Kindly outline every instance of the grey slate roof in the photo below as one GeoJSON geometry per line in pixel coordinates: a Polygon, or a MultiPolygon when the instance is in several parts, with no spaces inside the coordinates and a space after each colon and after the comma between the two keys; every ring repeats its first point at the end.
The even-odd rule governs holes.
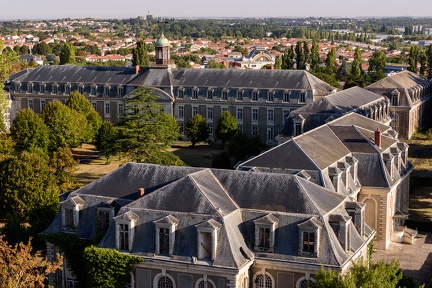
{"type": "MultiPolygon", "coordinates": [[[[314,217],[322,220],[329,212],[333,213],[348,200],[345,196],[330,191],[303,178],[292,175],[181,167],[169,167],[146,164],[128,163],[109,174],[84,187],[69,194],[68,199],[79,196],[85,204],[77,231],[78,236],[84,238],[92,238],[96,232],[97,208],[115,202],[123,205],[116,217],[111,220],[111,225],[117,219],[136,220],[134,243],[131,253],[147,257],[154,257],[155,249],[155,222],[173,223],[177,225],[173,260],[191,264],[197,250],[196,243],[196,228],[204,225],[219,229],[216,257],[211,266],[237,269],[256,258],[297,261],[298,255],[298,229],[297,225],[314,217]],[[278,223],[274,253],[260,252],[254,254],[254,222],[258,219],[266,219],[278,223]],[[136,198],[139,186],[146,190],[144,196],[136,198]]],[[[318,258],[301,259],[315,265],[341,265],[350,258],[350,253],[341,253],[332,241],[331,231],[324,227],[325,232],[320,240],[323,249],[318,258]]],[[[115,248],[115,224],[110,226],[98,246],[107,248],[115,248]]],[[[45,233],[54,233],[62,230],[60,212],[45,233]]],[[[353,233],[356,242],[363,241],[359,234],[353,233]]]]}
{"type": "Polygon", "coordinates": [[[126,84],[138,75],[135,74],[135,68],[98,66],[86,66],[64,65],[54,66],[46,65],[42,65],[32,69],[27,69],[26,72],[13,79],[14,81],[27,82],[37,82],[80,83],[87,84],[91,83],[126,84]]]}
{"type": "Polygon", "coordinates": [[[366,89],[370,88],[374,89],[375,88],[402,88],[406,89],[414,86],[423,84],[428,81],[414,73],[407,70],[400,72],[384,78],[371,84],[366,87],[366,89]]]}
{"type": "Polygon", "coordinates": [[[322,98],[297,109],[291,112],[288,117],[284,122],[284,126],[279,134],[284,137],[289,137],[294,135],[294,128],[293,121],[296,117],[301,116],[305,119],[303,126],[303,131],[306,132],[322,125],[332,120],[340,117],[350,112],[356,112],[365,115],[369,113],[365,109],[370,105],[385,100],[385,97],[374,93],[362,88],[356,86],[351,88],[328,95],[322,98]]]}

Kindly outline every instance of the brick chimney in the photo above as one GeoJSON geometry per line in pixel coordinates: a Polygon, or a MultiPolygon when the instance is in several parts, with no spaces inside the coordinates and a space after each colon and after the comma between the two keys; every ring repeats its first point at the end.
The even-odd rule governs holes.
{"type": "Polygon", "coordinates": [[[139,64],[138,66],[137,64],[135,67],[135,74],[139,74],[140,68],[139,64]]]}
{"type": "Polygon", "coordinates": [[[379,147],[380,149],[381,147],[381,136],[382,136],[381,132],[379,128],[377,128],[377,130],[375,132],[375,145],[379,147]]]}
{"type": "Polygon", "coordinates": [[[145,195],[145,189],[143,188],[139,188],[138,191],[137,195],[138,197],[136,198],[140,198],[145,195]]]}

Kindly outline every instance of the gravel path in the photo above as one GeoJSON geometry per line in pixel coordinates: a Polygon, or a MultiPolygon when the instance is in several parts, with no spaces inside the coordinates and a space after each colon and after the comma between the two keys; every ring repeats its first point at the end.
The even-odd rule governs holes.
{"type": "Polygon", "coordinates": [[[382,260],[387,262],[397,258],[400,262],[401,267],[405,274],[413,278],[418,284],[425,284],[425,287],[431,287],[432,269],[432,233],[427,234],[419,234],[413,245],[406,244],[402,244],[391,242],[387,250],[375,250],[371,259],[375,262],[382,260]]]}

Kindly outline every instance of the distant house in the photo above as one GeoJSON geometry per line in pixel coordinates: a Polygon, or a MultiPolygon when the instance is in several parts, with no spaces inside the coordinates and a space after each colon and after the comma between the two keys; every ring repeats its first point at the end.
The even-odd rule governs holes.
{"type": "MultiPolygon", "coordinates": [[[[86,186],[61,196],[60,211],[44,234],[63,232],[75,234],[82,239],[93,239],[97,231],[102,231],[103,237],[97,245],[102,248],[113,249],[142,258],[143,262],[133,266],[130,283],[131,287],[144,288],[176,287],[183,288],[203,287],[212,288],[237,288],[254,287],[303,288],[313,284],[315,274],[323,267],[342,272],[346,271],[354,261],[364,261],[367,257],[367,244],[371,242],[375,233],[365,222],[368,216],[365,212],[364,204],[351,201],[348,195],[331,191],[301,176],[185,167],[170,167],[154,165],[129,163],[86,186]]],[[[66,258],[60,279],[50,278],[50,284],[62,283],[59,287],[70,287],[78,284],[66,258]]],[[[58,248],[47,242],[47,250],[51,260],[58,248]]]]}
{"type": "MultiPolygon", "coordinates": [[[[413,167],[408,160],[408,145],[400,141],[395,137],[391,127],[355,113],[350,113],[291,139],[239,165],[237,169],[242,170],[283,174],[295,174],[323,187],[362,203],[366,204],[365,209],[366,223],[377,231],[375,246],[380,249],[386,249],[391,241],[401,241],[400,235],[404,233],[404,221],[408,214],[409,192],[409,181],[413,167]]],[[[413,237],[408,232],[404,235],[412,241],[413,237]]]]}
{"type": "Polygon", "coordinates": [[[385,96],[390,100],[390,109],[394,117],[391,125],[395,131],[397,131],[400,137],[404,139],[409,139],[415,131],[424,129],[430,126],[432,119],[430,113],[432,108],[431,99],[431,82],[409,71],[402,71],[402,72],[389,76],[370,85],[364,88],[377,94],[385,96]]]}

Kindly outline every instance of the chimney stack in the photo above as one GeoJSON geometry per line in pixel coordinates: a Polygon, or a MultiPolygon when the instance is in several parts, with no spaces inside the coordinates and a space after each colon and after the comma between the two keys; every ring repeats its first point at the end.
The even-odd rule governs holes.
{"type": "Polygon", "coordinates": [[[139,74],[140,68],[139,64],[138,66],[137,64],[135,67],[135,74],[139,74]]]}
{"type": "Polygon", "coordinates": [[[377,130],[375,132],[375,145],[379,147],[380,149],[381,147],[381,132],[379,128],[377,128],[377,130]]]}
{"type": "Polygon", "coordinates": [[[136,198],[142,198],[140,197],[144,196],[145,192],[145,189],[143,188],[139,188],[138,191],[138,197],[136,198]]]}

